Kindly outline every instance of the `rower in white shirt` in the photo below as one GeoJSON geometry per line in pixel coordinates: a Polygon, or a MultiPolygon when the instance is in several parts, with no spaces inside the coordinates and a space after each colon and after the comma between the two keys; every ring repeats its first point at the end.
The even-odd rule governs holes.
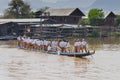
{"type": "Polygon", "coordinates": [[[72,51],[70,49],[70,45],[69,41],[66,41],[66,51],[68,52],[72,51]]]}
{"type": "Polygon", "coordinates": [[[47,50],[47,44],[48,44],[47,40],[44,40],[43,42],[44,50],[47,50]]]}
{"type": "Polygon", "coordinates": [[[33,49],[36,49],[36,43],[37,39],[33,39],[31,44],[32,44],[33,49]]]}
{"type": "Polygon", "coordinates": [[[82,43],[79,39],[78,44],[78,52],[82,51],[82,43]]]}
{"type": "Polygon", "coordinates": [[[59,44],[60,47],[62,52],[65,52],[66,50],[67,41],[66,43],[65,40],[62,40],[59,44]]]}
{"type": "Polygon", "coordinates": [[[44,45],[43,40],[40,40],[40,48],[41,50],[44,49],[44,45]]]}
{"type": "Polygon", "coordinates": [[[53,51],[52,50],[51,44],[48,44],[47,51],[49,52],[53,51]]]}
{"type": "Polygon", "coordinates": [[[21,47],[21,44],[22,38],[23,37],[19,36],[17,38],[17,43],[18,47],[21,47]]]}
{"type": "Polygon", "coordinates": [[[41,49],[40,48],[40,40],[38,39],[37,38],[36,45],[37,50],[41,49]]]}
{"type": "Polygon", "coordinates": [[[87,52],[87,46],[86,48],[87,43],[84,38],[83,40],[82,38],[82,53],[83,51],[87,52]]]}
{"type": "Polygon", "coordinates": [[[51,43],[52,50],[55,51],[57,50],[57,44],[56,40],[53,40],[51,43]]]}
{"type": "Polygon", "coordinates": [[[79,46],[80,44],[79,39],[77,39],[74,44],[74,52],[79,52],[79,46]]]}

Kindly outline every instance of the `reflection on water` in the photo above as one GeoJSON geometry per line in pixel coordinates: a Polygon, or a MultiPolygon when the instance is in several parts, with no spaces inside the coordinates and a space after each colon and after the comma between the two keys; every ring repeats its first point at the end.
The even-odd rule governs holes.
{"type": "MultiPolygon", "coordinates": [[[[18,49],[16,47],[16,41],[0,41],[0,80],[119,80],[120,76],[119,77],[120,71],[120,64],[119,66],[120,57],[119,59],[120,53],[120,38],[104,38],[100,39],[96,38],[89,38],[87,39],[89,46],[89,48],[93,48],[96,50],[96,54],[92,56],[90,56],[86,58],[79,58],[56,55],[53,55],[42,53],[35,51],[24,50],[18,49]]],[[[75,39],[68,39],[71,41],[72,45],[75,39]]]]}
{"type": "Polygon", "coordinates": [[[0,41],[0,47],[1,47],[5,48],[3,47],[7,48],[5,47],[10,48],[16,47],[16,41],[14,40],[10,40],[8,41],[0,41]]]}

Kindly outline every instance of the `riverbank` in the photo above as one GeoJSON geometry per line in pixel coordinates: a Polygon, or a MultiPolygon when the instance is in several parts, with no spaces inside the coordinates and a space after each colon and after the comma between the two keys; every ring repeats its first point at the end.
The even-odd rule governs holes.
{"type": "Polygon", "coordinates": [[[18,38],[15,36],[10,35],[12,36],[5,35],[7,36],[0,36],[0,40],[16,40],[18,38]]]}

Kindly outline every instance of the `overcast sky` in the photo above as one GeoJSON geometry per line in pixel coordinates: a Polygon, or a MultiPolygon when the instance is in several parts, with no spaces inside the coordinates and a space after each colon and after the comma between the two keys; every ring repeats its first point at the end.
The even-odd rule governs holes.
{"type": "MultiPolygon", "coordinates": [[[[42,7],[48,6],[52,8],[79,8],[83,11],[87,11],[92,8],[100,8],[106,11],[120,11],[120,0],[24,0],[24,1],[29,3],[31,6],[31,7],[33,10],[37,10],[41,8],[42,7]]],[[[11,0],[1,0],[0,3],[0,13],[3,13],[4,10],[9,7],[8,4],[11,0]]]]}

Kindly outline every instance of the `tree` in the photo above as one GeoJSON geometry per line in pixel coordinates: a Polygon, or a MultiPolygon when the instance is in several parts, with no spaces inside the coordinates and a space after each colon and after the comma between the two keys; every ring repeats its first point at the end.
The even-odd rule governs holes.
{"type": "Polygon", "coordinates": [[[120,16],[117,16],[115,20],[115,25],[116,27],[120,27],[120,16]]]}
{"type": "Polygon", "coordinates": [[[31,9],[29,4],[24,2],[23,0],[10,0],[12,1],[8,4],[9,6],[10,7],[6,9],[4,13],[4,17],[7,18],[29,18],[31,13],[31,9]]]}
{"type": "Polygon", "coordinates": [[[44,13],[45,16],[46,14],[46,16],[50,14],[45,12],[45,11],[51,7],[46,7],[48,6],[44,7],[37,10],[39,11],[35,12],[35,17],[38,18],[44,13]]]}
{"type": "Polygon", "coordinates": [[[80,19],[78,23],[78,28],[80,25],[83,26],[88,25],[88,19],[80,19]]]}
{"type": "Polygon", "coordinates": [[[51,7],[46,6],[44,7],[39,9],[39,11],[44,12],[51,7]]]}
{"type": "Polygon", "coordinates": [[[102,9],[94,8],[95,9],[91,9],[88,14],[89,24],[93,26],[99,26],[104,24],[104,13],[102,9]]]}

